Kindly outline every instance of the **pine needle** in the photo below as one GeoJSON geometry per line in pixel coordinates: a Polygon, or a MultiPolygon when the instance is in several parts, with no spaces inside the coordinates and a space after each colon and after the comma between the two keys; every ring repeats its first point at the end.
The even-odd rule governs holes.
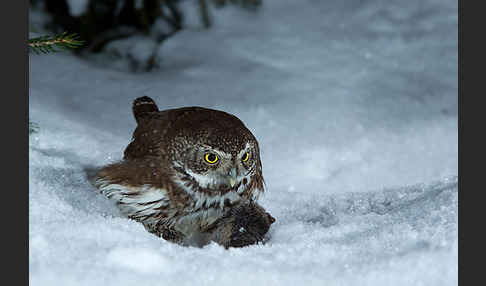
{"type": "Polygon", "coordinates": [[[29,50],[37,54],[55,52],[61,49],[67,49],[76,48],[82,45],[83,41],[78,40],[78,37],[76,33],[69,34],[66,32],[58,35],[50,36],[42,36],[30,39],[28,43],[29,50]]]}

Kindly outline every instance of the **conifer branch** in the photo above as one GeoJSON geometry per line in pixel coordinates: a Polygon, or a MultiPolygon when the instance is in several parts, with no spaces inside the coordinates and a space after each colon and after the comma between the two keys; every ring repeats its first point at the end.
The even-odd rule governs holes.
{"type": "Polygon", "coordinates": [[[66,32],[58,35],[50,36],[42,36],[30,39],[28,43],[29,50],[37,54],[44,53],[57,52],[56,48],[59,49],[65,49],[76,48],[82,45],[82,41],[78,40],[78,36],[75,34],[69,34],[66,32]]]}

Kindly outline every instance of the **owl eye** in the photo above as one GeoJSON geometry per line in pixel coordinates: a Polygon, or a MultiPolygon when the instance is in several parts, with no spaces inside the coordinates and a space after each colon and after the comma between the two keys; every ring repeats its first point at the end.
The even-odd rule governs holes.
{"type": "Polygon", "coordinates": [[[249,157],[250,157],[248,152],[247,152],[243,155],[242,160],[242,162],[244,162],[248,161],[249,157]]]}
{"type": "Polygon", "coordinates": [[[205,161],[211,164],[215,164],[219,159],[217,155],[213,153],[206,153],[204,157],[205,161]]]}

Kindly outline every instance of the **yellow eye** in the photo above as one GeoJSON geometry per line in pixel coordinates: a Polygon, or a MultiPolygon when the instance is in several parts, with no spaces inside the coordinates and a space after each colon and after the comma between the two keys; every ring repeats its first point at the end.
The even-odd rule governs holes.
{"type": "Polygon", "coordinates": [[[246,153],[245,153],[242,159],[242,162],[244,162],[248,161],[249,157],[250,157],[248,152],[246,153]]]}
{"type": "Polygon", "coordinates": [[[215,164],[219,159],[218,156],[212,153],[206,153],[204,157],[205,161],[211,164],[215,164]]]}

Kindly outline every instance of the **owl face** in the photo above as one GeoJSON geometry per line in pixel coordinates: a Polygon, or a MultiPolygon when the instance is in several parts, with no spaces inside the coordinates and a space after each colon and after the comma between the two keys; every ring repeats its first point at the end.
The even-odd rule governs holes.
{"type": "Polygon", "coordinates": [[[202,192],[216,194],[224,194],[231,190],[241,193],[258,187],[262,192],[261,181],[261,165],[257,140],[238,118],[229,114],[218,111],[199,110],[191,114],[191,123],[183,121],[178,121],[178,125],[173,126],[169,135],[172,136],[171,145],[168,149],[172,151],[169,160],[169,164],[174,166],[175,174],[189,193],[196,192],[202,192]]]}
{"type": "Polygon", "coordinates": [[[230,153],[226,150],[205,144],[200,144],[186,151],[180,163],[184,164],[186,172],[198,183],[200,187],[212,189],[231,189],[239,186],[242,184],[247,184],[256,171],[259,160],[257,149],[254,143],[250,141],[240,148],[230,153]]]}
{"type": "Polygon", "coordinates": [[[152,161],[149,165],[158,166],[159,177],[152,172],[139,172],[144,185],[151,181],[163,185],[167,182],[173,182],[176,189],[190,195],[196,202],[202,202],[201,197],[215,199],[220,198],[222,202],[228,197],[235,200],[239,198],[257,200],[260,193],[264,192],[264,183],[258,145],[257,140],[243,122],[234,115],[221,111],[199,107],[187,107],[162,111],[157,111],[152,100],[148,100],[134,105],[134,113],[138,123],[131,142],[124,152],[124,160],[133,160],[152,161]]]}

